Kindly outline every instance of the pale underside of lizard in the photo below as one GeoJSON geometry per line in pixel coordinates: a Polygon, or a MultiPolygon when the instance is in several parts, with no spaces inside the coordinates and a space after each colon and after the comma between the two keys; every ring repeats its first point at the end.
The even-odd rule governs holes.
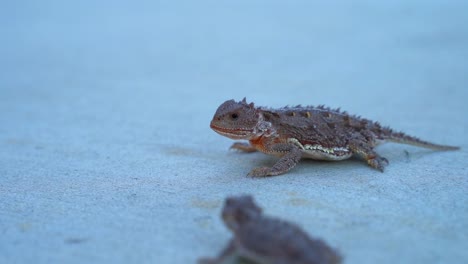
{"type": "Polygon", "coordinates": [[[272,167],[264,167],[253,169],[248,175],[255,176],[270,176],[282,174],[293,168],[301,158],[336,161],[347,159],[353,156],[359,157],[365,160],[369,166],[383,172],[384,168],[388,163],[387,159],[376,153],[373,149],[379,144],[385,142],[394,142],[418,146],[435,150],[455,150],[459,147],[434,144],[382,126],[379,123],[343,112],[338,109],[332,109],[321,106],[316,107],[308,106],[304,107],[300,106],[275,109],[260,107],[255,107],[253,103],[247,103],[245,99],[237,103],[230,99],[219,106],[211,122],[210,127],[219,134],[234,139],[248,140],[249,143],[235,142],[231,148],[247,152],[259,151],[267,154],[274,155],[280,158],[272,167]]]}

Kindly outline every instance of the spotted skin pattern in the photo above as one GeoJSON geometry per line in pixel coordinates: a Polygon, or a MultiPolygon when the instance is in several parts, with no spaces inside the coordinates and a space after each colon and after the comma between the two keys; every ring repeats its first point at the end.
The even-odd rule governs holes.
{"type": "Polygon", "coordinates": [[[393,130],[378,123],[357,116],[351,115],[338,109],[332,109],[322,106],[315,107],[311,106],[304,106],[287,107],[276,109],[261,107],[255,107],[253,103],[247,103],[245,98],[239,102],[228,100],[219,106],[209,126],[216,132],[231,139],[242,140],[248,140],[248,143],[235,142],[230,148],[246,152],[258,151],[279,157],[278,161],[271,167],[254,168],[248,175],[259,177],[264,176],[271,176],[283,174],[295,167],[301,158],[336,161],[348,159],[353,156],[361,158],[371,167],[382,172],[389,161],[373,150],[377,145],[384,142],[393,142],[418,146],[435,150],[457,150],[459,147],[434,144],[393,130]]]}

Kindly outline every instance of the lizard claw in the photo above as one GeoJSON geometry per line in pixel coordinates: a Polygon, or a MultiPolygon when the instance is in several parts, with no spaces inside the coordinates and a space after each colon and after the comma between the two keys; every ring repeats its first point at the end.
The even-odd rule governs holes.
{"type": "Polygon", "coordinates": [[[232,149],[248,153],[257,151],[254,147],[248,144],[241,142],[235,142],[235,143],[231,145],[230,150],[232,150],[232,149]]]}
{"type": "Polygon", "coordinates": [[[387,159],[382,157],[376,157],[372,159],[370,159],[367,161],[370,166],[382,172],[384,172],[384,167],[388,165],[389,163],[387,159]]]}
{"type": "Polygon", "coordinates": [[[268,167],[260,167],[252,170],[248,175],[248,176],[255,177],[262,177],[274,175],[272,173],[272,169],[268,167]]]}
{"type": "Polygon", "coordinates": [[[389,163],[388,159],[387,159],[383,157],[381,157],[381,161],[386,165],[389,165],[389,163]]]}

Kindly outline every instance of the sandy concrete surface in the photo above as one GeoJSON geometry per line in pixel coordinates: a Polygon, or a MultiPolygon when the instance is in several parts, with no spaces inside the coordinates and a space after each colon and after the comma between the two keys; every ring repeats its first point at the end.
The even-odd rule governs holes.
{"type": "Polygon", "coordinates": [[[217,254],[231,236],[218,217],[224,196],[245,193],[253,194],[266,213],[296,222],[314,236],[323,238],[342,252],[347,263],[468,263],[468,105],[468,5],[466,1],[402,1],[322,1],[136,1],[129,4],[119,1],[11,1],[0,4],[0,194],[0,263],[194,263],[198,257],[217,254]],[[228,151],[232,141],[209,130],[209,123],[218,105],[228,99],[241,100],[244,96],[259,105],[276,107],[299,104],[324,105],[341,108],[430,141],[461,146],[461,151],[436,152],[403,145],[389,144],[379,147],[378,152],[391,161],[384,174],[373,170],[358,160],[335,162],[304,161],[287,175],[262,179],[245,177],[252,168],[273,163],[276,159],[259,153],[245,154],[228,151]]]}

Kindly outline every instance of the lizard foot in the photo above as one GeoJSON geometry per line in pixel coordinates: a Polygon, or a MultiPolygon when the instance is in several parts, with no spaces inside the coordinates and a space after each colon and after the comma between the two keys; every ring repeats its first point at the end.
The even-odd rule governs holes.
{"type": "Polygon", "coordinates": [[[241,151],[248,153],[254,152],[258,150],[257,149],[251,145],[247,143],[241,142],[236,142],[229,148],[232,149],[233,149],[241,151]]]}
{"type": "Polygon", "coordinates": [[[200,264],[217,264],[220,262],[213,258],[201,258],[199,259],[198,259],[197,263],[200,264]]]}
{"type": "Polygon", "coordinates": [[[272,169],[273,168],[267,167],[260,167],[252,170],[248,175],[248,176],[255,177],[259,177],[274,176],[280,174],[280,172],[277,172],[272,169]]]}
{"type": "Polygon", "coordinates": [[[367,160],[368,165],[382,172],[384,172],[384,167],[388,165],[389,163],[387,159],[383,157],[377,156],[375,157],[367,160]]]}

